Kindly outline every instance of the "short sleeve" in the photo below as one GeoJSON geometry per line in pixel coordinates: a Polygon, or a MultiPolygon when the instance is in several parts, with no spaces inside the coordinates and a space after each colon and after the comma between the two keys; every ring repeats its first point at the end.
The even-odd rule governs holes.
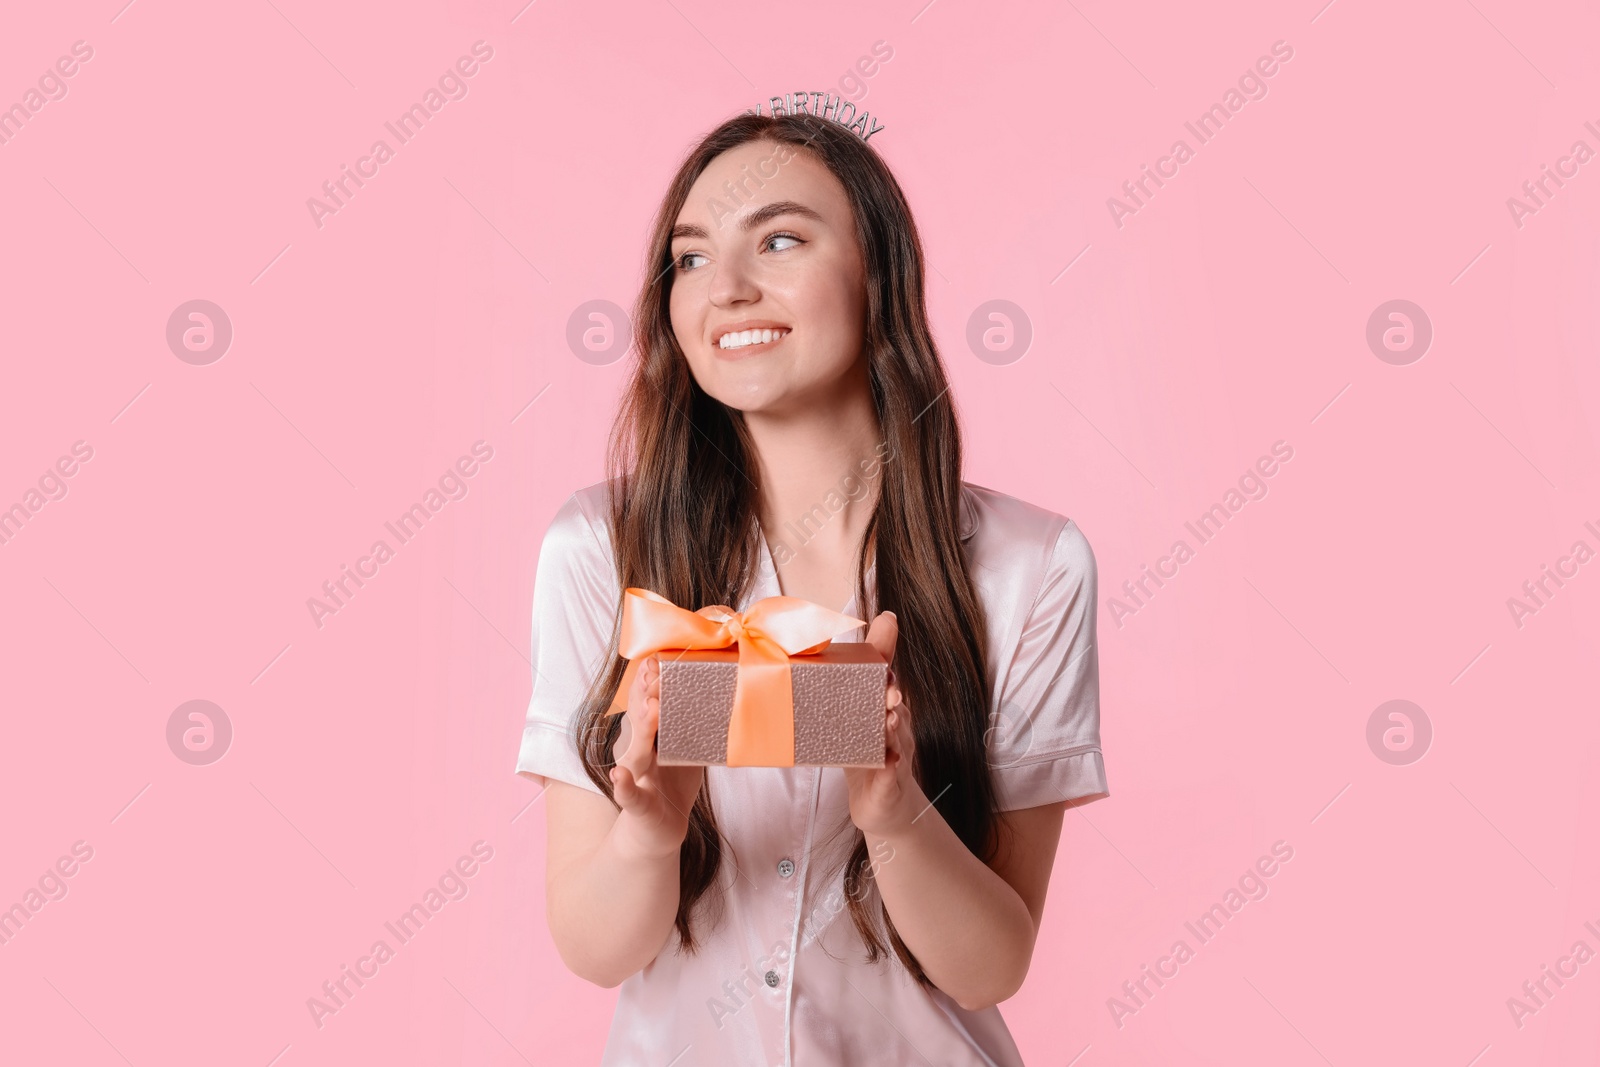
{"type": "Polygon", "coordinates": [[[1015,650],[1004,668],[997,710],[987,741],[1000,810],[1020,809],[1067,801],[1071,807],[1109,796],[1099,734],[1099,688],[1097,631],[1097,567],[1089,543],[1075,523],[1068,519],[1054,541],[1036,598],[1024,621],[1015,650]]]}
{"type": "Polygon", "coordinates": [[[620,597],[611,553],[595,528],[596,518],[586,513],[579,493],[572,496],[557,512],[542,541],[535,574],[531,639],[532,691],[515,772],[543,785],[551,778],[599,793],[603,792],[584,771],[574,736],[576,719],[589,686],[605,666],[620,597]]]}

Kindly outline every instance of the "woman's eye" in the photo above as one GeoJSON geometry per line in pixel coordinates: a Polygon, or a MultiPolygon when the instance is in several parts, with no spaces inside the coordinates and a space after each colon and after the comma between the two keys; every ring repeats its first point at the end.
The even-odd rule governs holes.
{"type": "MultiPolygon", "coordinates": [[[[794,235],[786,233],[777,233],[768,236],[762,246],[773,251],[783,251],[805,242],[794,235]],[[774,248],[772,244],[775,241],[788,241],[794,244],[774,248]]],[[[703,253],[693,252],[685,252],[674,260],[675,267],[680,271],[687,271],[697,269],[691,260],[698,258],[706,258],[703,253]]]]}

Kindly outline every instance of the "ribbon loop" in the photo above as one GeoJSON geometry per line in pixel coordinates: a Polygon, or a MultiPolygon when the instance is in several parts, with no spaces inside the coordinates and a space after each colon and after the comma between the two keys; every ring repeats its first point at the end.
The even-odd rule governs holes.
{"type": "Polygon", "coordinates": [[[661,651],[739,648],[732,716],[728,728],[727,766],[794,766],[794,714],[790,656],[823,651],[837,634],[864,625],[863,621],[797,597],[773,596],[756,601],[742,613],[720,604],[689,612],[649,589],[630,587],[625,591],[618,652],[630,660],[606,714],[626,712],[626,700],[642,660],[661,651]]]}

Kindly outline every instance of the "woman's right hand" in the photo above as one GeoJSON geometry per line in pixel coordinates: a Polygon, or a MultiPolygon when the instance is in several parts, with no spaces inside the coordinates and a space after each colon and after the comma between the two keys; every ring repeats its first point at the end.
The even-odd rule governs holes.
{"type": "Polygon", "coordinates": [[[616,828],[627,836],[629,845],[643,854],[658,856],[678,852],[688,832],[689,814],[702,787],[704,766],[661,766],[657,761],[656,738],[659,721],[660,670],[658,657],[652,655],[637,671],[628,698],[621,731],[615,746],[616,765],[610,772],[615,801],[621,809],[616,828]]]}

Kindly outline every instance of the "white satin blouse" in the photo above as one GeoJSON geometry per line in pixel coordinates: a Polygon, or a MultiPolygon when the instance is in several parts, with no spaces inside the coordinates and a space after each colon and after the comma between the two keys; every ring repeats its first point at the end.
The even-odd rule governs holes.
{"type": "MultiPolygon", "coordinates": [[[[603,1067],[721,1065],[783,1067],[922,1064],[1015,1067],[1023,1062],[997,1007],[969,1013],[940,991],[918,986],[893,955],[871,966],[847,911],[841,871],[853,839],[844,774],[839,768],[709,768],[707,773],[717,825],[730,845],[718,876],[723,910],[696,909],[697,954],[681,954],[675,935],[654,961],[622,983],[602,1062],[603,1067]]],[[[1100,744],[1096,616],[1097,570],[1089,543],[1073,521],[1008,495],[969,483],[964,486],[959,533],[987,614],[988,668],[993,697],[987,743],[1001,811],[1109,795],[1100,744]]],[[[602,668],[621,595],[611,555],[606,502],[607,482],[576,491],[558,511],[542,542],[534,587],[532,641],[533,689],[515,771],[538,783],[554,779],[599,793],[581,767],[571,728],[586,687],[602,668]]],[[[761,540],[758,577],[744,604],[781,592],[766,539],[761,540]]],[[[862,640],[865,626],[836,640],[862,640]]],[[[852,600],[844,612],[869,619],[852,600]]],[[[867,903],[876,913],[880,899],[873,889],[867,903]]]]}

